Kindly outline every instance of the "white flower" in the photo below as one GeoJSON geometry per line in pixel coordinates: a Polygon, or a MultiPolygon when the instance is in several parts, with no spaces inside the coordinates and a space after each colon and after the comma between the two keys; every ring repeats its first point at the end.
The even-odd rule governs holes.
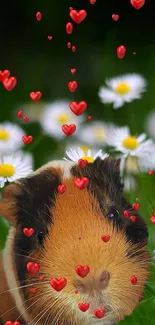
{"type": "Polygon", "coordinates": [[[46,134],[60,139],[65,137],[65,135],[62,130],[62,125],[65,124],[69,125],[71,124],[75,124],[77,128],[78,126],[84,119],[84,114],[80,115],[82,116],[77,116],[72,113],[69,107],[70,103],[70,102],[65,100],[63,101],[55,101],[52,103],[45,106],[42,115],[40,119],[40,123],[45,133],[46,134]]]}
{"type": "Polygon", "coordinates": [[[9,155],[11,156],[4,156],[0,158],[0,188],[4,187],[5,183],[8,182],[13,182],[19,179],[29,175],[32,171],[32,168],[28,163],[27,159],[22,158],[18,156],[19,157],[13,157],[13,155],[9,155]]]}
{"type": "Polygon", "coordinates": [[[71,147],[69,151],[66,151],[66,155],[71,159],[63,158],[63,159],[67,161],[73,161],[78,162],[79,159],[87,160],[88,163],[93,163],[97,157],[99,157],[103,160],[109,156],[108,154],[103,152],[102,149],[101,149],[95,153],[95,152],[93,153],[89,148],[87,152],[85,152],[79,147],[75,148],[77,149],[72,149],[71,147]]]}
{"type": "Polygon", "coordinates": [[[154,153],[152,148],[152,153],[150,149],[150,153],[144,157],[143,155],[138,157],[134,156],[129,156],[125,159],[123,156],[121,159],[121,165],[125,167],[125,170],[129,173],[136,174],[140,173],[138,172],[140,171],[144,173],[148,172],[150,170],[155,170],[155,151],[154,153]]]}
{"type": "Polygon", "coordinates": [[[106,144],[106,137],[108,137],[114,127],[114,125],[98,121],[94,121],[87,125],[85,125],[82,127],[80,129],[77,135],[79,139],[82,143],[88,144],[91,146],[104,146],[102,145],[106,144]]]}
{"type": "Polygon", "coordinates": [[[148,115],[146,119],[145,126],[145,128],[148,134],[154,139],[155,139],[155,110],[150,113],[148,115]]]}
{"type": "Polygon", "coordinates": [[[140,99],[141,97],[141,93],[144,92],[147,84],[145,80],[141,75],[135,74],[126,74],[128,75],[124,75],[113,78],[107,79],[105,82],[108,87],[108,88],[104,86],[101,86],[98,94],[102,103],[113,103],[113,108],[116,109],[124,105],[125,102],[130,102],[135,99],[140,99]]]}
{"type": "Polygon", "coordinates": [[[25,133],[18,125],[8,122],[3,122],[5,123],[0,123],[0,154],[7,152],[13,152],[16,150],[20,149],[24,144],[22,140],[22,138],[25,134],[25,133]]]}

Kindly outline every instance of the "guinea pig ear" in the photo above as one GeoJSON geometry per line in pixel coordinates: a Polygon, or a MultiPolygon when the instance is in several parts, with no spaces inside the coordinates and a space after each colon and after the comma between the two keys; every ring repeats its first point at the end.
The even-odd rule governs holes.
{"type": "Polygon", "coordinates": [[[6,218],[7,219],[14,225],[16,224],[16,217],[15,219],[17,209],[16,206],[16,198],[15,198],[20,192],[21,194],[21,188],[19,184],[13,183],[14,184],[10,184],[5,187],[2,192],[2,198],[0,201],[0,214],[1,216],[6,218]]]}

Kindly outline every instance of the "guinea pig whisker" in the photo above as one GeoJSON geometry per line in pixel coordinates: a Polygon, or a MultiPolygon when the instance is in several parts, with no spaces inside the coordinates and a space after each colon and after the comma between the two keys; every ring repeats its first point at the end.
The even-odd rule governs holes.
{"type": "Polygon", "coordinates": [[[22,286],[21,286],[14,288],[6,290],[7,291],[0,292],[0,296],[1,295],[5,293],[9,292],[23,288],[30,287],[36,285],[40,285],[42,282],[42,284],[46,284],[50,282],[48,281],[44,281],[46,282],[41,281],[39,282],[33,283],[22,286]]]}

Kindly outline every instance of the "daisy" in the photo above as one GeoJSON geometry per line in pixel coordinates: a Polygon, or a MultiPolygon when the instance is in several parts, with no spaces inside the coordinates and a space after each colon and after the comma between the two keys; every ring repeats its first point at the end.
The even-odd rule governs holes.
{"type": "Polygon", "coordinates": [[[85,152],[79,147],[75,148],[77,149],[72,149],[71,147],[69,151],[66,151],[66,155],[70,158],[62,158],[67,161],[71,161],[78,162],[79,159],[87,160],[88,163],[92,163],[94,162],[96,158],[100,157],[103,160],[109,156],[108,154],[103,152],[102,149],[101,149],[95,153],[95,152],[93,153],[89,148],[87,152],[85,152]]]}
{"type": "MultiPolygon", "coordinates": [[[[145,159],[143,155],[138,157],[134,156],[129,156],[126,158],[125,167],[126,171],[133,174],[138,174],[139,172],[140,171],[144,173],[148,172],[150,170],[155,170],[155,152],[153,153],[150,149],[150,153],[145,159]]],[[[124,158],[125,157],[121,158],[124,159],[124,158]]],[[[122,164],[123,166],[123,161],[122,164]]]]}
{"type": "Polygon", "coordinates": [[[92,122],[88,125],[81,127],[77,135],[80,141],[85,143],[91,146],[103,146],[105,143],[106,145],[106,137],[108,137],[111,132],[111,131],[115,126],[112,124],[110,124],[98,121],[93,121],[95,122],[92,122]]]}
{"type": "Polygon", "coordinates": [[[3,122],[5,123],[0,123],[0,152],[1,154],[7,152],[13,152],[16,150],[17,150],[23,146],[24,144],[22,140],[22,138],[25,134],[25,133],[18,125],[8,122],[3,122]]]}
{"type": "Polygon", "coordinates": [[[80,115],[82,116],[77,116],[72,113],[69,107],[70,102],[63,100],[65,101],[56,101],[52,103],[45,106],[40,120],[40,123],[44,131],[47,135],[55,137],[59,139],[63,138],[66,136],[63,132],[62,129],[62,125],[65,124],[69,125],[71,124],[75,124],[77,128],[78,126],[84,119],[84,114],[80,115]]]}
{"type": "Polygon", "coordinates": [[[150,113],[148,115],[146,119],[145,126],[145,128],[148,134],[154,139],[155,139],[155,126],[154,128],[155,124],[155,110],[150,113]]]}
{"type": "Polygon", "coordinates": [[[116,109],[123,106],[125,102],[130,102],[135,99],[140,99],[141,97],[141,93],[145,91],[146,89],[147,83],[144,78],[140,75],[136,74],[129,74],[121,76],[120,76],[113,78],[107,79],[105,82],[107,86],[108,87],[102,86],[100,87],[99,92],[98,94],[102,103],[113,103],[113,108],[116,109]]]}
{"type": "Polygon", "coordinates": [[[6,182],[13,182],[19,179],[27,176],[32,172],[32,168],[28,163],[27,159],[26,159],[19,157],[13,157],[13,155],[9,155],[11,156],[4,156],[0,158],[0,188],[3,188],[6,182]]]}

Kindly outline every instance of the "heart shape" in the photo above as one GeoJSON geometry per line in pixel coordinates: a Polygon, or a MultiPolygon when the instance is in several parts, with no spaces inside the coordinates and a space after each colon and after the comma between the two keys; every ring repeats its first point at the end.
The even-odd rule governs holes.
{"type": "Polygon", "coordinates": [[[131,222],[135,223],[136,221],[136,216],[132,216],[134,215],[130,216],[130,218],[131,222]]]}
{"type": "Polygon", "coordinates": [[[2,82],[6,79],[4,78],[9,78],[10,74],[10,71],[8,70],[3,70],[5,71],[0,70],[0,81],[2,82]]]}
{"type": "Polygon", "coordinates": [[[25,228],[24,227],[23,232],[27,237],[31,237],[33,235],[34,231],[34,229],[32,228],[25,228]]]}
{"type": "Polygon", "coordinates": [[[153,225],[154,223],[155,225],[155,216],[152,216],[150,219],[153,225]]]}
{"type": "Polygon", "coordinates": [[[58,193],[62,195],[66,190],[66,185],[64,184],[62,184],[58,186],[58,193]]]}
{"type": "Polygon", "coordinates": [[[129,216],[129,212],[126,210],[124,210],[124,217],[128,217],[129,216]]]}
{"type": "Polygon", "coordinates": [[[48,38],[48,40],[52,40],[52,36],[49,35],[48,38]]]}
{"type": "Polygon", "coordinates": [[[36,289],[35,288],[31,288],[30,291],[31,293],[35,294],[36,293],[36,289]]]}
{"type": "Polygon", "coordinates": [[[72,135],[76,130],[76,125],[75,124],[71,124],[69,125],[66,124],[62,125],[62,131],[68,136],[72,135]]]}
{"type": "Polygon", "coordinates": [[[87,103],[84,101],[80,101],[82,102],[77,103],[79,102],[71,102],[70,104],[70,108],[73,113],[78,116],[82,114],[87,108],[87,103]]]}
{"type": "Polygon", "coordinates": [[[66,25],[66,33],[68,34],[72,34],[73,30],[73,24],[70,22],[69,21],[66,25]]]}
{"type": "Polygon", "coordinates": [[[130,280],[133,285],[136,285],[138,281],[138,280],[137,276],[133,275],[134,276],[131,276],[130,280]]]}
{"type": "Polygon", "coordinates": [[[103,235],[101,238],[104,242],[108,242],[110,240],[110,236],[108,235],[103,235]]]}
{"type": "Polygon", "coordinates": [[[11,91],[16,85],[17,83],[17,79],[15,77],[11,77],[9,78],[5,78],[3,82],[3,85],[7,91],[11,91]]]}
{"type": "Polygon", "coordinates": [[[61,278],[59,279],[55,278],[51,278],[50,281],[51,286],[57,291],[61,291],[67,284],[67,282],[66,278],[61,278]]]}
{"type": "Polygon", "coordinates": [[[116,50],[117,57],[120,59],[123,59],[126,53],[126,47],[124,45],[120,45],[122,46],[119,46],[116,50]]]}
{"type": "Polygon", "coordinates": [[[93,6],[96,2],[96,0],[89,0],[89,1],[93,6]]]}
{"type": "Polygon", "coordinates": [[[140,204],[138,203],[133,203],[132,206],[134,210],[138,210],[140,208],[140,204]]]}
{"type": "Polygon", "coordinates": [[[87,160],[80,159],[79,158],[78,163],[81,168],[85,168],[87,166],[88,162],[87,160]]]}
{"type": "Polygon", "coordinates": [[[74,67],[72,70],[71,68],[71,73],[74,74],[76,73],[76,69],[74,67]]]}
{"type": "Polygon", "coordinates": [[[154,172],[154,170],[149,170],[148,173],[151,177],[152,176],[154,172]]]}
{"type": "Polygon", "coordinates": [[[74,184],[81,190],[84,190],[87,186],[89,182],[89,179],[87,177],[83,177],[81,178],[77,178],[74,180],[74,184]]]}
{"type": "Polygon", "coordinates": [[[28,262],[26,266],[28,271],[31,275],[35,275],[39,272],[40,268],[40,264],[32,262],[28,262]]]}
{"type": "Polygon", "coordinates": [[[21,110],[17,112],[17,116],[18,118],[22,118],[23,114],[23,111],[21,110]]]}
{"type": "Polygon", "coordinates": [[[29,121],[29,117],[24,116],[26,117],[23,118],[24,122],[28,122],[29,121]]]}
{"type": "Polygon", "coordinates": [[[102,309],[98,309],[94,310],[94,315],[99,319],[100,319],[105,315],[105,311],[102,309]]]}
{"type": "Polygon", "coordinates": [[[75,52],[76,51],[76,47],[74,46],[72,46],[72,52],[75,52]]]}
{"type": "Polygon", "coordinates": [[[119,17],[119,15],[118,14],[114,14],[113,13],[112,18],[115,22],[118,21],[119,17]]]}
{"type": "Polygon", "coordinates": [[[76,11],[78,10],[71,10],[70,12],[70,16],[74,22],[78,24],[82,22],[86,17],[87,16],[87,12],[84,10],[76,11]]]}
{"type": "Polygon", "coordinates": [[[136,9],[138,10],[142,8],[144,6],[145,2],[145,0],[130,0],[131,5],[136,9]]]}
{"type": "Polygon", "coordinates": [[[41,12],[37,12],[36,15],[36,17],[37,21],[41,21],[42,17],[42,13],[41,12]]]}
{"type": "Polygon", "coordinates": [[[42,281],[46,278],[42,275],[39,277],[40,281],[42,281]]]}
{"type": "Polygon", "coordinates": [[[71,48],[71,42],[68,42],[67,45],[68,48],[71,48]]]}
{"type": "Polygon", "coordinates": [[[32,142],[33,138],[30,134],[29,136],[23,136],[22,139],[25,144],[30,144],[32,142]]]}
{"type": "Polygon", "coordinates": [[[86,312],[89,308],[90,304],[88,303],[79,303],[78,305],[79,309],[83,312],[86,312]]]}
{"type": "Polygon", "coordinates": [[[6,325],[20,325],[20,322],[16,321],[14,322],[10,321],[6,321],[5,324],[6,325]]]}
{"type": "Polygon", "coordinates": [[[78,87],[78,83],[75,81],[70,81],[68,84],[68,88],[70,92],[74,92],[77,88],[78,87]]]}
{"type": "Polygon", "coordinates": [[[89,266],[76,265],[78,266],[75,267],[76,272],[80,277],[84,278],[84,277],[88,275],[86,274],[88,274],[90,270],[89,266]]]}
{"type": "Polygon", "coordinates": [[[34,101],[36,102],[37,101],[41,98],[42,94],[40,91],[36,91],[38,92],[30,92],[30,98],[34,101]]]}

